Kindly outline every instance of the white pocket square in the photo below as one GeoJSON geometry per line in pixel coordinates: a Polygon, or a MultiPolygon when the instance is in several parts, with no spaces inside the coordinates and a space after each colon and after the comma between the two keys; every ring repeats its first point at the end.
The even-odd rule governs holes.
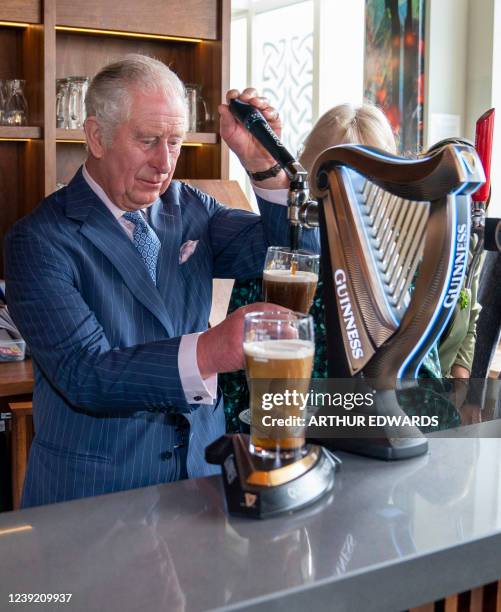
{"type": "Polygon", "coordinates": [[[188,240],[181,246],[179,254],[179,264],[185,263],[193,254],[198,244],[199,240],[188,240]]]}

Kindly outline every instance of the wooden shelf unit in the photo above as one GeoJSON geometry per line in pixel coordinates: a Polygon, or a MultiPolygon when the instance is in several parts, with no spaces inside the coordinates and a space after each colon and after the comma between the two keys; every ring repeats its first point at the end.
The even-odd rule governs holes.
{"type": "MultiPolygon", "coordinates": [[[[217,107],[229,86],[229,50],[230,0],[140,0],[122,0],[118,12],[115,0],[89,0],[83,4],[74,0],[3,0],[0,4],[0,79],[21,78],[26,80],[25,92],[29,108],[29,127],[0,126],[0,241],[15,221],[31,211],[44,196],[54,192],[57,182],[67,183],[85,158],[84,131],[55,129],[55,78],[78,75],[93,76],[104,65],[129,53],[143,53],[161,60],[175,70],[184,83],[200,83],[211,117],[203,132],[188,134],[176,170],[176,177],[200,179],[228,179],[228,151],[217,135],[217,107]]],[[[0,253],[0,277],[3,276],[3,257],[0,253]]]]}
{"type": "MultiPolygon", "coordinates": [[[[85,143],[85,135],[83,129],[72,129],[56,128],[56,143],[85,143]]],[[[211,132],[188,132],[183,143],[183,144],[192,145],[215,144],[218,142],[218,134],[211,132]]],[[[37,128],[20,128],[25,130],[32,130],[34,135],[37,132],[33,132],[37,128]]],[[[0,126],[0,138],[2,135],[2,130],[0,126]]],[[[7,128],[11,130],[19,128],[7,128]]],[[[40,137],[39,136],[29,136],[32,137],[40,137]]]]}
{"type": "Polygon", "coordinates": [[[42,134],[42,129],[37,126],[0,126],[0,139],[10,141],[23,140],[40,139],[42,134]]]}

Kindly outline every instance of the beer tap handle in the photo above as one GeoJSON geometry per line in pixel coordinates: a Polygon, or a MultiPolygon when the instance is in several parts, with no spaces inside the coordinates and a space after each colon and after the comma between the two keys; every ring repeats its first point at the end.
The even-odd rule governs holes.
{"type": "Polygon", "coordinates": [[[299,247],[301,226],[318,227],[318,215],[313,214],[312,210],[316,203],[309,200],[309,193],[307,177],[307,172],[301,165],[289,152],[272,129],[260,111],[250,104],[237,99],[232,99],[229,103],[230,110],[237,119],[260,143],[285,171],[290,181],[288,200],[288,217],[290,228],[290,249],[295,252],[299,247]],[[310,225],[303,218],[305,211],[310,211],[310,219],[316,218],[310,225]]]}
{"type": "Polygon", "coordinates": [[[494,128],[495,109],[493,108],[487,111],[477,120],[476,127],[475,147],[480,158],[483,166],[486,179],[485,183],[473,194],[472,199],[475,202],[487,202],[490,191],[490,180],[492,153],[493,136],[494,128]]]}
{"type": "Polygon", "coordinates": [[[476,126],[475,147],[483,166],[486,179],[484,184],[472,195],[472,233],[476,234],[478,239],[473,252],[472,258],[468,266],[465,287],[471,288],[473,277],[477,268],[484,247],[485,237],[485,218],[486,204],[490,195],[490,177],[495,113],[495,109],[491,108],[482,115],[477,121],[476,126]]]}
{"type": "Polygon", "coordinates": [[[258,141],[266,150],[280,165],[286,173],[289,179],[293,180],[297,177],[294,165],[296,161],[286,148],[272,129],[260,111],[252,105],[237,99],[232,99],[229,103],[230,110],[237,119],[258,141]]]}

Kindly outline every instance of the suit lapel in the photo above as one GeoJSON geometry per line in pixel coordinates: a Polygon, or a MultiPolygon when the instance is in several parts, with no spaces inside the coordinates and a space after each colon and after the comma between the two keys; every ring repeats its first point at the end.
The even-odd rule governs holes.
{"type": "Polygon", "coordinates": [[[182,234],[182,224],[180,207],[175,197],[171,196],[172,186],[168,190],[159,203],[154,205],[148,210],[149,222],[159,238],[161,243],[157,267],[157,282],[158,290],[167,303],[171,303],[178,280],[179,264],[179,256],[182,234]]]}
{"type": "Polygon", "coordinates": [[[162,297],[149,276],[139,253],[118,222],[89,186],[79,171],[68,186],[67,195],[66,212],[68,216],[81,222],[80,232],[105,256],[116,269],[131,292],[163,325],[169,336],[175,336],[174,327],[162,297]]]}

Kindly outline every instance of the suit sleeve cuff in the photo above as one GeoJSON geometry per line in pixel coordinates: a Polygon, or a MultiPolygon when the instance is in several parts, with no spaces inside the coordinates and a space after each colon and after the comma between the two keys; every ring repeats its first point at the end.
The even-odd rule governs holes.
{"type": "Polygon", "coordinates": [[[259,187],[254,183],[251,183],[256,196],[271,203],[287,206],[288,189],[266,189],[259,187]]]}
{"type": "Polygon", "coordinates": [[[194,333],[182,336],[179,347],[178,356],[178,367],[181,383],[187,403],[192,404],[212,404],[217,396],[217,373],[205,379],[202,378],[197,363],[197,344],[200,333],[194,333]]]}

